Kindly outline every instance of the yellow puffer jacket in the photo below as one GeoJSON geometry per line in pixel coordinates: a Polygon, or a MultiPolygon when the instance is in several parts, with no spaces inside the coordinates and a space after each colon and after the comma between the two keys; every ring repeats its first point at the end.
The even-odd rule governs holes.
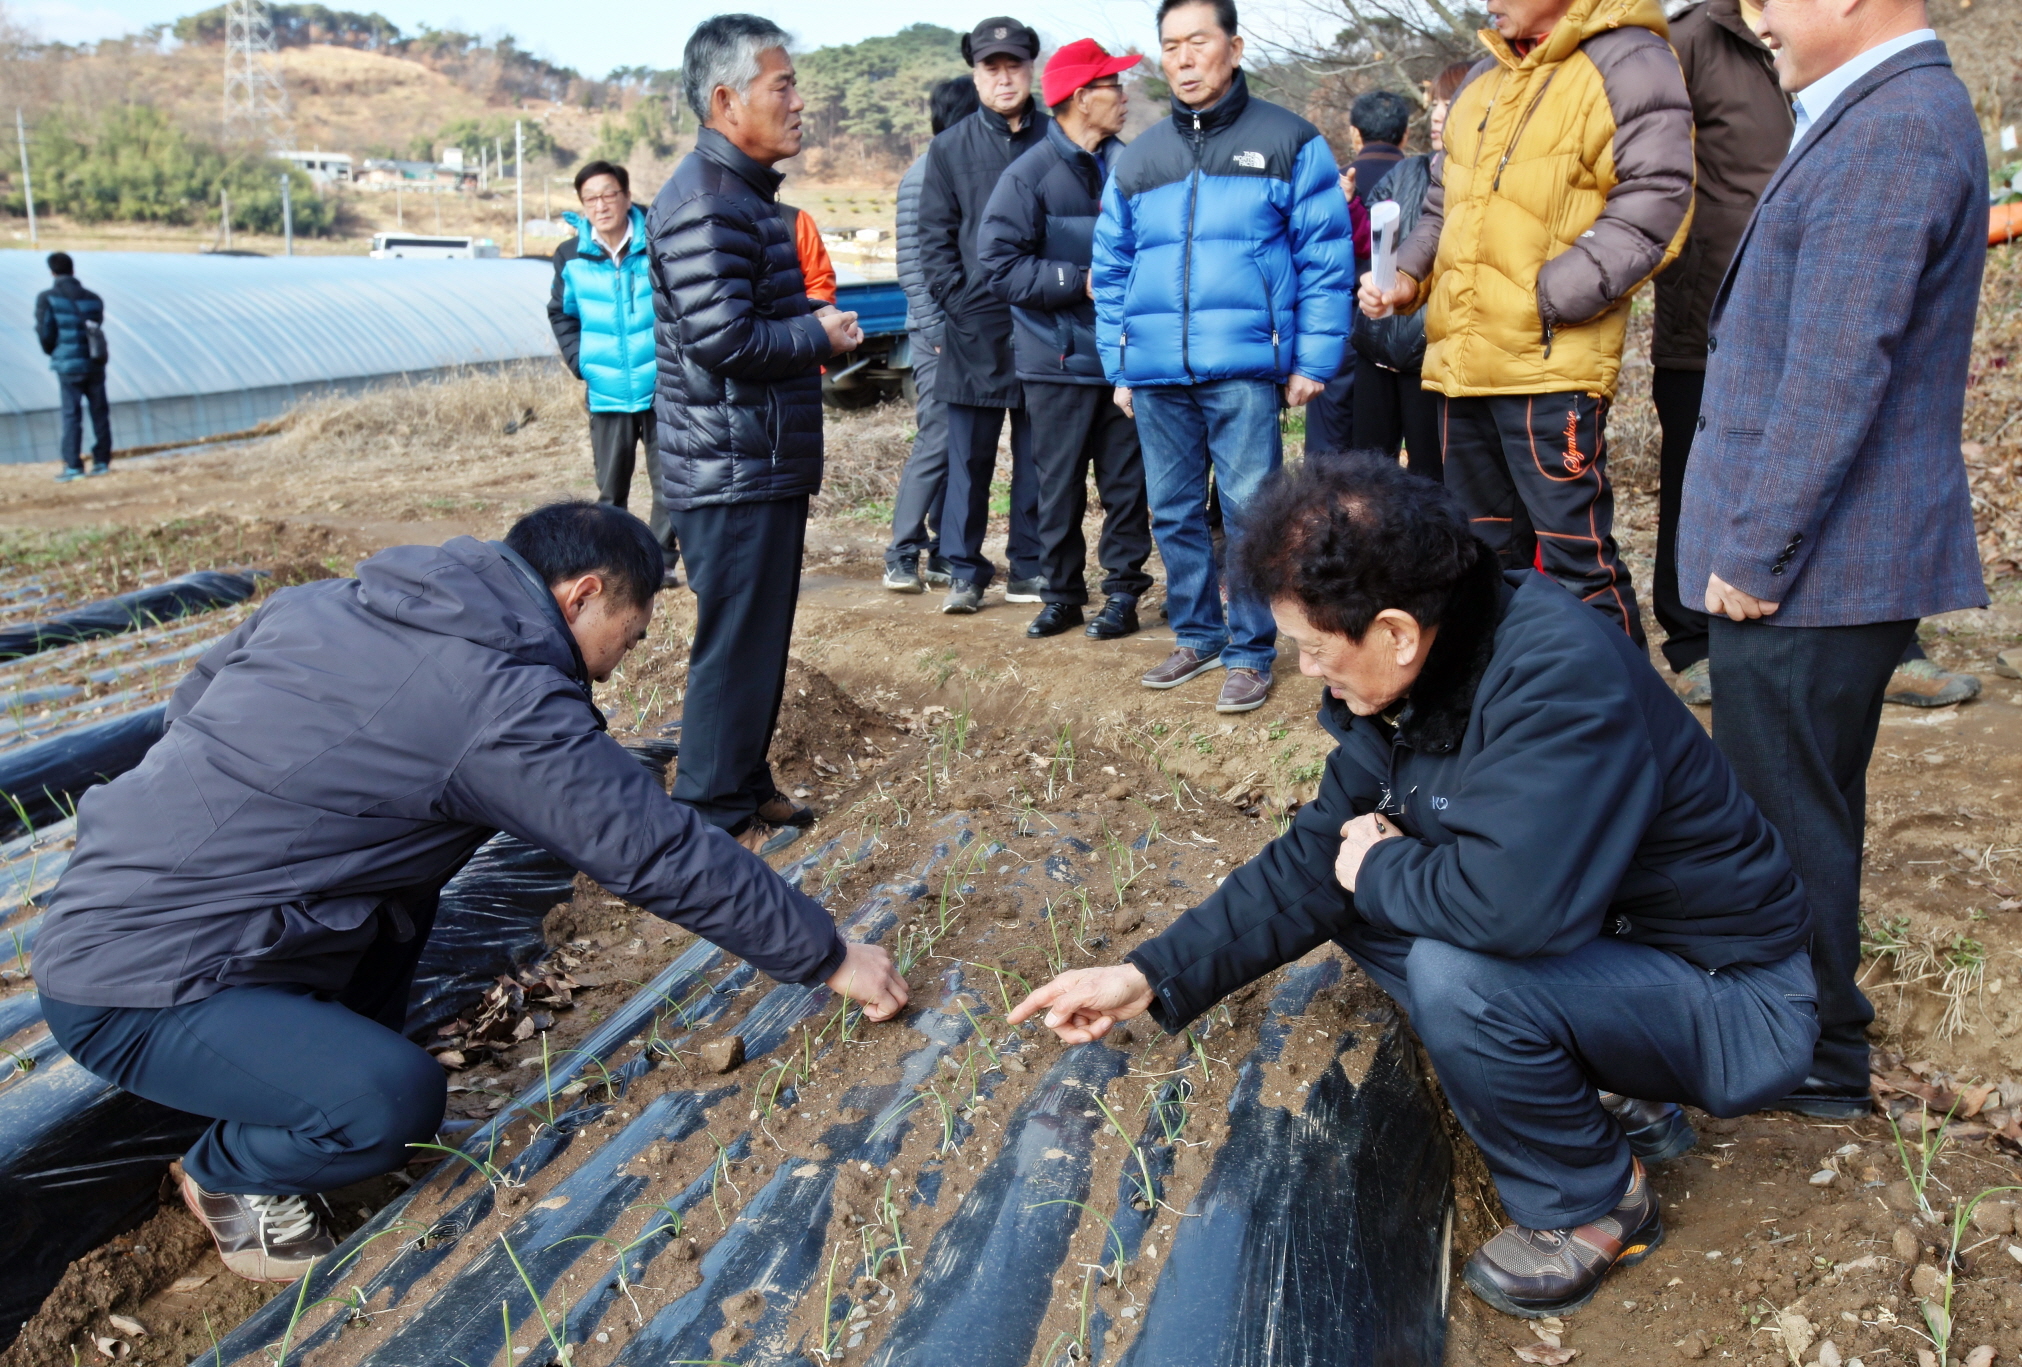
{"type": "Polygon", "coordinates": [[[1566,18],[1522,58],[1492,29],[1479,34],[1489,50],[1456,97],[1445,125],[1445,152],[1434,160],[1425,211],[1399,254],[1399,268],[1420,282],[1418,302],[1428,310],[1424,384],[1451,397],[1568,392],[1613,396],[1632,293],[1675,257],[1686,235],[1693,198],[1693,113],[1658,0],[1576,0],[1566,18]]]}

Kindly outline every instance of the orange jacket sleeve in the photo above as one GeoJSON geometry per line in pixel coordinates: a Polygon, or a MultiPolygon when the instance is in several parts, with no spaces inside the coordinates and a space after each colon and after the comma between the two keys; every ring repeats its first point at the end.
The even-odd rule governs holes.
{"type": "Polygon", "coordinates": [[[835,304],[837,290],[836,272],[820,235],[818,226],[807,211],[799,210],[795,216],[796,249],[802,267],[806,293],[809,298],[822,303],[835,304]]]}

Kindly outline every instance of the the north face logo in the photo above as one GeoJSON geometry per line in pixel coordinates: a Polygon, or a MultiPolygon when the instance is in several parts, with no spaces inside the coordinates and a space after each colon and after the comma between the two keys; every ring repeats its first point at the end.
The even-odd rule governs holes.
{"type": "Polygon", "coordinates": [[[1267,162],[1265,155],[1257,151],[1242,151],[1234,154],[1233,159],[1236,164],[1247,169],[1262,170],[1266,168],[1267,162]]]}

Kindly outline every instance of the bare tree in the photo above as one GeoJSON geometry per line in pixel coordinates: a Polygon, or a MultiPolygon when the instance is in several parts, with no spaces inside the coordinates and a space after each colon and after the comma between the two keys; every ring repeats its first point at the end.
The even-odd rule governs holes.
{"type": "Polygon", "coordinates": [[[1356,96],[1370,89],[1390,86],[1425,105],[1425,87],[1448,63],[1483,55],[1477,31],[1489,23],[1484,10],[1453,0],[1299,0],[1283,16],[1275,35],[1252,35],[1253,49],[1265,54],[1270,65],[1260,74],[1278,97],[1300,108],[1333,139],[1345,138],[1348,109],[1356,96]]]}

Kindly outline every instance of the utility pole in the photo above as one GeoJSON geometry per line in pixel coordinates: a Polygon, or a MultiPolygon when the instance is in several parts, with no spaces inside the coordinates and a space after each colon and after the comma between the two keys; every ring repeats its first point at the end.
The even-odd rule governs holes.
{"type": "Polygon", "coordinates": [[[291,190],[291,177],[284,173],[280,178],[281,204],[284,232],[284,255],[292,258],[293,248],[291,190]]]}
{"type": "Polygon", "coordinates": [[[221,208],[221,220],[225,250],[229,252],[232,248],[232,231],[231,214],[228,191],[221,188],[220,192],[221,208]]]}
{"type": "Polygon", "coordinates": [[[227,137],[272,147],[282,138],[288,105],[286,94],[275,68],[275,46],[270,20],[263,0],[225,0],[226,34],[222,123],[227,137]]]}
{"type": "Polygon", "coordinates": [[[30,161],[25,139],[25,126],[20,108],[16,108],[17,139],[19,147],[30,242],[32,247],[38,244],[37,223],[30,171],[30,161]]]}
{"type": "Polygon", "coordinates": [[[523,131],[523,121],[515,120],[515,176],[516,198],[516,256],[524,256],[524,229],[525,217],[523,155],[524,136],[523,131]]]}
{"type": "Polygon", "coordinates": [[[404,215],[402,205],[402,186],[397,180],[395,184],[396,204],[396,228],[404,231],[404,215]]]}

